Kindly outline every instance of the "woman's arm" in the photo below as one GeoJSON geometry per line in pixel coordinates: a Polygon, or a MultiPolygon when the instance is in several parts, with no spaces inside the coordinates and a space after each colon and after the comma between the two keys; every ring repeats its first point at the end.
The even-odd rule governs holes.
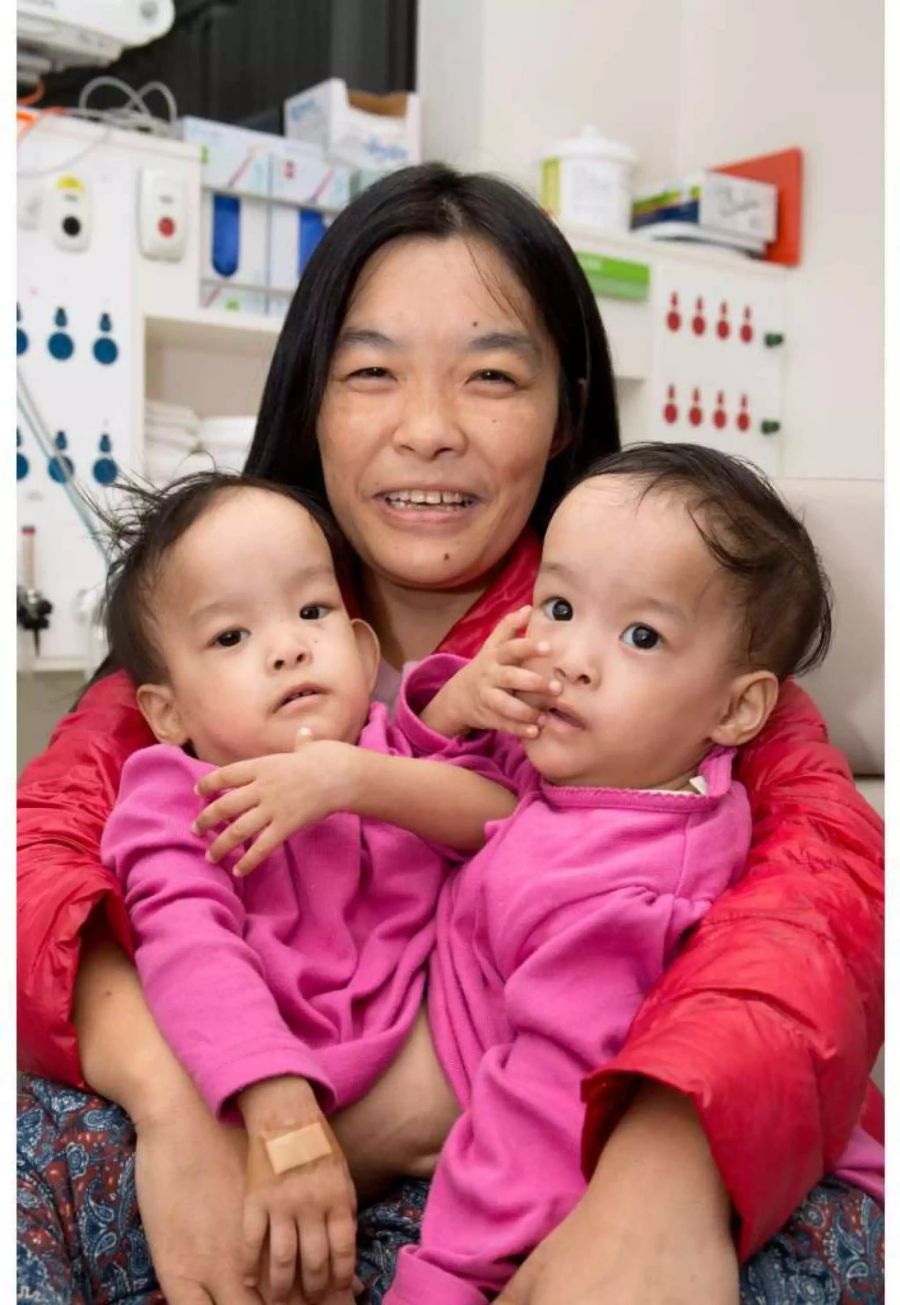
{"type": "Polygon", "coordinates": [[[645,1082],[601,1153],[596,1169],[581,1201],[528,1258],[497,1300],[496,1305],[653,1305],[738,1305],[738,1261],[731,1233],[731,1206],[691,1100],[658,1084],[645,1082]]]}
{"type": "Polygon", "coordinates": [[[855,791],[845,759],[827,743],[823,723],[809,697],[790,683],[764,733],[742,753],[738,774],[748,789],[754,820],[753,845],[744,879],[717,902],[639,1012],[620,1056],[582,1085],[587,1108],[583,1141],[584,1172],[590,1176],[642,1077],[669,1085],[692,1101],[737,1216],[739,1253],[743,1259],[775,1232],[818,1179],[837,1162],[859,1114],[869,1072],[883,1035],[883,837],[881,821],[855,791]]]}
{"type": "Polygon", "coordinates": [[[18,1023],[20,1067],[74,1085],[84,1086],[72,1013],[83,928],[93,918],[128,955],[133,946],[120,888],[100,863],[99,848],[103,827],[114,802],[124,761],[132,751],[154,741],[135,702],[133,688],[124,673],[117,673],[95,684],[55,730],[47,750],[25,768],[18,785],[17,915],[18,919],[18,1023]]]}

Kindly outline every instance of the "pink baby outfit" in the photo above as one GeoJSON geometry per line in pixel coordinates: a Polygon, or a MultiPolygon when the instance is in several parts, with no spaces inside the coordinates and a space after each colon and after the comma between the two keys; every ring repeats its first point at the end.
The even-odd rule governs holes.
{"type": "MultiPolygon", "coordinates": [[[[206,803],[192,792],[197,780],[214,768],[167,745],[138,750],[125,764],[118,801],[105,829],[101,855],[121,880],[137,944],[136,961],[147,1000],[165,1038],[189,1072],[212,1110],[225,1118],[238,1119],[229,1099],[242,1087],[273,1075],[296,1074],[312,1081],[326,1113],[347,1105],[366,1091],[396,1055],[422,1002],[427,960],[433,944],[435,905],[451,853],[385,823],[340,812],[296,834],[246,878],[235,879],[229,871],[237,853],[218,866],[204,860],[208,840],[191,834],[191,824],[206,803]]],[[[359,744],[377,752],[411,755],[410,748],[381,705],[374,704],[359,744]]]]}
{"type": "Polygon", "coordinates": [[[425,1210],[419,1247],[404,1247],[385,1305],[482,1305],[504,1286],[523,1257],[569,1213],[584,1191],[578,1144],[584,1116],[578,1089],[583,1078],[617,1053],[640,1004],[673,956],[681,939],[744,868],[752,826],[745,790],[731,778],[732,752],[717,748],[699,766],[707,794],[555,787],[545,783],[526,758],[520,742],[507,735],[473,735],[453,743],[429,731],[415,715],[462,663],[442,654],[420,665],[407,680],[397,716],[419,756],[481,758],[484,774],[513,786],[521,800],[511,818],[491,825],[486,847],[446,882],[439,903],[435,950],[429,969],[428,1013],[437,1054],[464,1110],[443,1148],[425,1210]]]}

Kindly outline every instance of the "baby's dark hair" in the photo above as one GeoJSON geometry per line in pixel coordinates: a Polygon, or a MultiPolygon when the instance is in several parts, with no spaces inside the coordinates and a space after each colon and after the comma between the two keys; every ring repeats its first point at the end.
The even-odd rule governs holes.
{"type": "Polygon", "coordinates": [[[632,475],[644,483],[641,498],[651,492],[670,489],[683,496],[687,512],[714,559],[731,577],[743,616],[740,655],[749,667],[771,670],[780,679],[810,670],[826,657],[832,634],[832,590],[816,550],[802,522],[791,511],[762,472],[749,461],[705,447],[685,443],[649,442],[630,445],[595,462],[576,483],[602,475],[632,475]]]}
{"type": "Polygon", "coordinates": [[[127,672],[136,684],[159,682],[165,679],[166,669],[155,639],[151,602],[167,553],[192,525],[224,495],[245,489],[258,489],[290,499],[306,510],[323,532],[332,555],[339,584],[346,579],[346,546],[327,508],[305,491],[250,475],[211,471],[188,475],[160,489],[134,480],[120,480],[116,486],[125,496],[120,508],[98,511],[104,528],[105,540],[112,559],[107,575],[104,608],[105,627],[112,661],[127,672]]]}

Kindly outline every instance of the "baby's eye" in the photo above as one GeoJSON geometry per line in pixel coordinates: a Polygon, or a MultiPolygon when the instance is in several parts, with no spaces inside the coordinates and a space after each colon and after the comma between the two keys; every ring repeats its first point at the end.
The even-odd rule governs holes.
{"type": "Polygon", "coordinates": [[[324,604],[306,604],[300,610],[300,619],[306,621],[320,620],[327,616],[332,609],[328,606],[324,604]]]}
{"type": "Polygon", "coordinates": [[[559,597],[554,597],[545,601],[542,605],[542,611],[551,621],[572,621],[573,613],[572,605],[566,599],[559,597]]]}
{"type": "Polygon", "coordinates": [[[638,623],[634,623],[626,628],[621,637],[625,644],[640,650],[649,650],[657,646],[661,641],[661,635],[651,627],[638,623]]]}
{"type": "Polygon", "coordinates": [[[216,636],[213,642],[216,646],[226,648],[235,646],[249,636],[249,631],[242,629],[230,629],[222,632],[216,636]]]}

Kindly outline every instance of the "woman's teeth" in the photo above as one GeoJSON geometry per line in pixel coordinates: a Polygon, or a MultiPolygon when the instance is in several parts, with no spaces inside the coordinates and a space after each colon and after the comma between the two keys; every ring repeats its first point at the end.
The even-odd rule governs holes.
{"type": "Polygon", "coordinates": [[[473,497],[452,491],[430,491],[413,489],[394,491],[383,495],[386,502],[392,507],[404,510],[422,508],[452,509],[469,506],[475,501],[473,497]]]}

